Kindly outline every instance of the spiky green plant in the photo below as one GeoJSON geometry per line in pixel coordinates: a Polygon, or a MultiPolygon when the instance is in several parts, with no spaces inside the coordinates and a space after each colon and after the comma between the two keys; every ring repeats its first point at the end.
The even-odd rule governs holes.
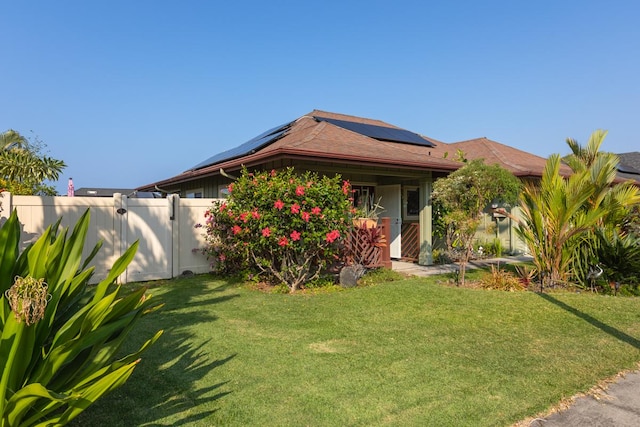
{"type": "Polygon", "coordinates": [[[118,352],[128,333],[140,317],[158,308],[146,294],[145,287],[126,295],[115,282],[134,257],[138,244],[134,243],[114,264],[107,277],[95,286],[88,286],[95,269],[88,265],[101,247],[99,243],[83,262],[82,255],[90,217],[88,209],[68,236],[69,228],[60,228],[60,221],[46,229],[40,238],[20,253],[19,249],[20,225],[15,210],[0,230],[0,427],[17,426],[53,426],[64,425],[102,396],[125,383],[140,360],[140,354],[158,339],[163,331],[159,331],[134,353],[121,357],[118,352]]]}

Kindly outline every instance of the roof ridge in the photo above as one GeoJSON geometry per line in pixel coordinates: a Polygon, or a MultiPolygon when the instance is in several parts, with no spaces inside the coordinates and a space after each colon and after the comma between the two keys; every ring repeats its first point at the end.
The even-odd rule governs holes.
{"type": "Polygon", "coordinates": [[[346,114],[314,109],[311,113],[307,114],[313,117],[333,118],[339,120],[350,121],[355,123],[372,124],[376,124],[379,126],[406,130],[408,129],[402,128],[397,126],[381,120],[365,117],[346,114]]]}
{"type": "Polygon", "coordinates": [[[503,146],[507,146],[495,141],[490,140],[484,136],[482,143],[497,157],[506,164],[518,170],[527,170],[519,165],[514,163],[507,158],[502,152],[496,149],[496,143],[503,146]],[[494,144],[488,144],[489,141],[494,144]]]}

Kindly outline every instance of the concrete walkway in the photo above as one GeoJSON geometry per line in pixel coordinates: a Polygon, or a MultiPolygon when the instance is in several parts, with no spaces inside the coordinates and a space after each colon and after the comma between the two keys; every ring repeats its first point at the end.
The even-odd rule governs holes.
{"type": "MultiPolygon", "coordinates": [[[[392,261],[392,269],[405,274],[424,277],[430,275],[452,273],[458,271],[459,268],[457,264],[442,264],[438,265],[424,266],[409,262],[401,261],[392,261]]],[[[531,261],[532,257],[525,255],[521,255],[519,256],[514,256],[495,258],[491,258],[471,261],[467,266],[467,270],[470,270],[486,266],[492,264],[502,264],[526,262],[531,261]]]]}
{"type": "Polygon", "coordinates": [[[635,371],[626,374],[622,374],[611,384],[603,387],[593,393],[574,398],[573,403],[567,408],[543,418],[536,418],[525,424],[530,427],[603,427],[607,426],[624,427],[635,427],[640,426],[640,371],[635,371]]]}
{"type": "MultiPolygon", "coordinates": [[[[568,406],[547,416],[523,421],[514,425],[518,427],[640,427],[640,370],[621,374],[610,381],[605,381],[599,386],[594,388],[595,392],[573,398],[568,406]]],[[[428,266],[421,266],[413,263],[400,261],[392,261],[392,269],[405,274],[423,277],[436,274],[443,274],[456,272],[459,267],[455,264],[451,264],[428,266]]],[[[504,264],[530,261],[532,257],[524,256],[515,256],[474,261],[467,266],[468,270],[491,264],[504,264]]]]}

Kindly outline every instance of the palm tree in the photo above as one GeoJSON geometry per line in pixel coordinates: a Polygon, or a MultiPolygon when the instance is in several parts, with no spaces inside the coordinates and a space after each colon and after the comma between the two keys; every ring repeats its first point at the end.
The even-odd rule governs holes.
{"type": "Polygon", "coordinates": [[[10,129],[0,134],[0,150],[10,150],[14,148],[25,148],[28,144],[27,139],[14,130],[10,129]]]}
{"type": "MultiPolygon", "coordinates": [[[[615,154],[600,151],[601,146],[607,134],[607,131],[597,130],[590,137],[585,147],[573,139],[566,140],[573,153],[565,157],[565,161],[575,173],[585,173],[586,178],[593,187],[593,194],[585,205],[583,209],[599,209],[602,215],[592,229],[584,234],[576,246],[571,264],[575,278],[582,283],[586,283],[586,276],[590,266],[600,262],[605,258],[610,260],[618,258],[607,256],[603,251],[607,250],[608,245],[603,245],[603,240],[598,238],[597,235],[617,236],[616,241],[626,241],[623,232],[624,226],[628,223],[634,207],[640,203],[640,193],[636,185],[630,182],[616,182],[619,159],[615,154]]],[[[617,267],[609,265],[609,272],[617,267]]],[[[621,264],[618,268],[625,269],[621,264]]]]}
{"type": "Polygon", "coordinates": [[[49,188],[42,183],[47,180],[55,181],[59,179],[60,174],[66,166],[64,162],[41,154],[38,146],[34,146],[23,136],[12,129],[0,134],[0,178],[5,186],[16,194],[35,194],[41,192],[50,193],[49,188]]]}
{"type": "Polygon", "coordinates": [[[594,196],[594,188],[587,179],[587,171],[575,173],[565,180],[560,174],[560,157],[556,153],[548,159],[539,185],[528,184],[521,195],[520,204],[522,217],[517,220],[516,232],[527,245],[541,277],[541,289],[546,285],[552,286],[566,283],[569,279],[571,255],[577,242],[576,237],[592,228],[602,215],[600,208],[584,209],[584,205],[594,196]]]}

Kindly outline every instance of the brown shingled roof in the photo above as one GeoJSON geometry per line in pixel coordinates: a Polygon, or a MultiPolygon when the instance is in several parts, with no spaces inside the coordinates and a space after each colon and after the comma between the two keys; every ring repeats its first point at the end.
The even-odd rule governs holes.
{"type": "Polygon", "coordinates": [[[139,188],[151,188],[171,185],[219,174],[221,169],[234,170],[242,165],[253,166],[280,158],[289,158],[310,159],[363,165],[400,167],[418,170],[429,170],[441,172],[448,172],[458,169],[462,164],[443,157],[444,151],[438,147],[445,143],[426,137],[422,137],[437,146],[433,147],[378,140],[324,121],[318,121],[313,117],[321,117],[354,122],[397,129],[402,129],[382,121],[316,110],[295,120],[281,138],[255,151],[239,157],[226,160],[199,169],[185,171],[180,175],[139,188]]]}
{"type": "MultiPolygon", "coordinates": [[[[379,140],[316,118],[325,118],[397,129],[402,128],[377,120],[317,110],[313,111],[295,120],[281,137],[260,148],[235,158],[230,158],[202,168],[188,171],[171,178],[139,188],[138,190],[167,186],[219,174],[221,169],[234,170],[243,165],[253,167],[280,159],[308,160],[348,164],[368,165],[374,167],[392,167],[423,171],[452,172],[463,165],[453,160],[455,151],[461,149],[469,160],[481,158],[488,164],[498,164],[519,177],[541,177],[547,159],[485,138],[480,138],[449,144],[421,135],[427,141],[431,142],[434,146],[420,145],[379,140]]],[[[563,165],[561,170],[563,174],[570,174],[570,169],[563,165]]]]}
{"type": "MultiPolygon", "coordinates": [[[[517,149],[486,138],[482,137],[474,139],[450,144],[446,144],[453,150],[461,149],[469,160],[480,159],[484,159],[486,164],[497,164],[519,177],[541,177],[546,163],[546,159],[542,157],[517,149]]],[[[568,175],[572,172],[569,167],[565,165],[561,165],[561,174],[568,175]]]]}

